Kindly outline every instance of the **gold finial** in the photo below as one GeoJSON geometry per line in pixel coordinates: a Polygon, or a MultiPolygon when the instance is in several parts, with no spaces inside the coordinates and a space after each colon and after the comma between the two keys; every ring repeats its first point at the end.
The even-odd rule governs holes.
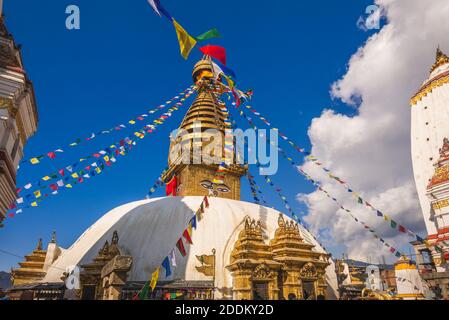
{"type": "Polygon", "coordinates": [[[36,250],[42,250],[42,238],[40,238],[38,242],[38,244],[36,250]]]}
{"type": "Polygon", "coordinates": [[[445,54],[443,52],[438,45],[436,52],[436,58],[435,62],[432,66],[430,73],[431,71],[431,73],[439,67],[444,64],[449,63],[449,57],[445,54]]]}

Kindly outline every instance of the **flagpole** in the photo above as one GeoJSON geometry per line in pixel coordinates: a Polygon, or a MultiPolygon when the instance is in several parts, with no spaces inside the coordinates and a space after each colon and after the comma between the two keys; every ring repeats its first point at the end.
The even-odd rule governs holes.
{"type": "Polygon", "coordinates": [[[213,273],[213,281],[212,296],[212,300],[214,300],[215,286],[216,270],[216,249],[214,249],[216,248],[212,249],[213,257],[214,264],[212,265],[214,266],[213,273]]]}

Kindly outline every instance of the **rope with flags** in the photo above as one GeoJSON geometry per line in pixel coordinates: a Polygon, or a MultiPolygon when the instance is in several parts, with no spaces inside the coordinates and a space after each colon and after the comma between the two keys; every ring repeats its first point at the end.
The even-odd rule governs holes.
{"type": "Polygon", "coordinates": [[[209,201],[206,195],[202,201],[199,207],[193,216],[189,221],[187,226],[177,241],[175,246],[171,249],[167,256],[163,259],[162,263],[154,270],[149,279],[134,297],[133,300],[147,300],[149,292],[154,290],[157,284],[161,267],[165,269],[165,278],[171,277],[172,273],[172,268],[176,268],[177,266],[175,251],[175,247],[178,250],[182,257],[186,257],[187,253],[185,247],[184,242],[186,242],[186,245],[193,245],[192,234],[193,236],[193,230],[197,230],[197,225],[203,218],[203,214],[205,213],[205,209],[209,207],[209,201]]]}
{"type": "MultiPolygon", "coordinates": [[[[321,191],[329,198],[335,202],[343,210],[355,221],[360,224],[371,233],[373,234],[374,238],[378,239],[382,244],[388,248],[390,253],[395,254],[398,258],[402,254],[395,248],[389,244],[376,233],[375,230],[368,226],[365,222],[361,221],[355,217],[349,209],[347,209],[340,204],[337,199],[333,197],[308,175],[303,169],[299,169],[301,173],[305,176],[307,180],[312,182],[321,191]]],[[[282,148],[278,146],[278,150],[283,156],[287,160],[291,163],[294,168],[298,170],[296,164],[286,153],[282,148]]],[[[248,122],[251,127],[255,130],[257,130],[257,128],[250,118],[249,120],[248,117],[244,117],[248,122]]],[[[266,182],[272,186],[274,186],[270,177],[264,176],[266,182]]],[[[286,198],[280,193],[280,189],[276,190],[283,201],[286,201],[286,198]]],[[[287,208],[291,208],[287,201],[285,204],[287,208]]],[[[273,145],[274,145],[272,141],[268,141],[273,145]]],[[[241,116],[243,111],[240,111],[241,116]]]]}
{"type": "MultiPolygon", "coordinates": [[[[274,189],[284,205],[284,206],[288,211],[291,215],[289,217],[296,221],[298,223],[308,231],[309,233],[318,244],[326,251],[327,251],[325,247],[320,242],[302,221],[299,216],[295,214],[295,213],[291,207],[286,197],[281,193],[282,189],[276,186],[272,180],[266,175],[262,175],[268,185],[274,189]]],[[[231,113],[229,113],[229,117],[232,123],[236,123],[233,118],[231,113]]],[[[256,165],[259,169],[261,166],[256,157],[255,159],[256,161],[256,165]]],[[[246,141],[244,141],[245,146],[247,145],[246,141]]]]}
{"type": "MultiPolygon", "coordinates": [[[[278,129],[273,127],[270,123],[255,110],[248,106],[245,107],[248,109],[267,125],[270,129],[278,131],[279,135],[291,145],[296,150],[301,153],[309,155],[305,158],[311,161],[325,171],[327,175],[346,187],[347,191],[353,194],[358,204],[364,205],[372,210],[376,213],[376,216],[381,218],[385,221],[390,223],[391,227],[397,229],[401,233],[406,233],[415,238],[419,242],[423,243],[426,241],[416,233],[402,225],[392,219],[387,215],[383,213],[367,201],[363,199],[360,195],[352,190],[349,185],[336,176],[331,173],[330,170],[326,169],[322,164],[316,157],[310,155],[310,153],[299,147],[291,141],[288,137],[281,133],[278,129]]],[[[240,109],[239,114],[248,121],[254,124],[250,118],[240,109]]]]}
{"type": "MultiPolygon", "coordinates": [[[[22,213],[24,209],[38,207],[38,203],[42,201],[50,195],[58,195],[57,191],[63,187],[71,189],[76,181],[66,184],[70,179],[78,179],[78,183],[82,183],[85,178],[89,179],[93,173],[100,171],[102,165],[104,170],[103,160],[106,165],[109,166],[116,161],[115,156],[123,156],[127,154],[124,150],[125,146],[135,145],[137,141],[130,139],[134,136],[140,139],[144,139],[149,134],[153,133],[160,125],[164,124],[165,120],[171,117],[174,111],[177,111],[181,105],[170,108],[168,113],[153,121],[152,125],[146,125],[139,131],[122,139],[109,147],[103,149],[99,152],[81,159],[72,165],[58,170],[58,171],[42,178],[43,181],[58,180],[57,183],[46,186],[41,186],[39,179],[37,183],[40,188],[20,197],[10,204],[8,215],[11,219],[15,214],[22,213]],[[79,172],[74,172],[74,168],[89,158],[95,158],[96,161],[79,172]],[[42,189],[50,188],[52,192],[43,194],[42,189]],[[66,171],[71,174],[65,178],[66,171]],[[95,167],[94,171],[90,171],[91,167],[95,167]],[[101,163],[99,168],[98,162],[101,163]],[[91,173],[86,173],[86,171],[91,173]]],[[[23,189],[31,189],[33,185],[31,183],[24,186],[23,189]]],[[[22,191],[21,187],[18,193],[22,191]]]]}
{"type": "Polygon", "coordinates": [[[146,198],[148,199],[155,193],[158,188],[164,185],[163,179],[162,178],[164,175],[169,169],[169,167],[166,167],[162,172],[161,174],[155,182],[152,187],[149,188],[149,192],[147,193],[146,198]]]}
{"type": "Polygon", "coordinates": [[[118,153],[112,152],[105,155],[104,159],[100,159],[90,164],[80,171],[74,172],[70,175],[57,181],[55,184],[51,184],[49,187],[51,191],[48,193],[43,192],[42,189],[37,190],[24,197],[22,197],[16,200],[17,204],[13,208],[9,210],[8,217],[12,218],[17,214],[23,213],[23,210],[26,209],[38,207],[41,202],[50,196],[56,196],[62,191],[71,189],[75,186],[83,183],[87,180],[100,174],[108,167],[112,166],[117,160],[118,156],[126,156],[132,148],[131,146],[136,144],[136,141],[132,140],[127,140],[126,144],[116,151],[120,150],[118,153]]]}
{"type": "Polygon", "coordinates": [[[61,154],[65,152],[66,148],[73,148],[80,145],[84,142],[88,142],[92,141],[98,137],[98,136],[110,134],[114,132],[123,130],[123,129],[127,128],[127,125],[135,125],[140,121],[144,121],[147,117],[165,108],[176,101],[178,100],[181,101],[175,104],[179,106],[192,94],[195,89],[195,85],[192,85],[165,103],[155,108],[128,121],[126,125],[122,123],[108,129],[101,130],[96,133],[92,133],[89,137],[82,139],[83,138],[78,138],[74,141],[63,147],[60,147],[46,153],[26,159],[20,161],[20,164],[30,163],[32,165],[37,165],[41,163],[43,159],[47,158],[49,159],[53,159],[57,158],[57,154],[61,154]]]}

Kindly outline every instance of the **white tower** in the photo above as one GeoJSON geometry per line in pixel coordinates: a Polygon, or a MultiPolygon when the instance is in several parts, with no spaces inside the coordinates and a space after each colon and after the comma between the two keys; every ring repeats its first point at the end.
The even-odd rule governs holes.
{"type": "Polygon", "coordinates": [[[436,57],[436,61],[432,67],[429,77],[425,80],[417,94],[410,100],[411,108],[411,146],[413,167],[416,186],[428,234],[436,234],[436,229],[433,215],[431,212],[430,202],[426,194],[426,189],[434,173],[434,164],[439,157],[439,150],[444,139],[449,137],[449,58],[438,47],[436,57]]]}
{"type": "Polygon", "coordinates": [[[405,256],[401,256],[395,264],[395,275],[397,286],[397,296],[405,300],[411,300],[424,299],[424,289],[422,281],[415,263],[409,259],[405,256]]]}

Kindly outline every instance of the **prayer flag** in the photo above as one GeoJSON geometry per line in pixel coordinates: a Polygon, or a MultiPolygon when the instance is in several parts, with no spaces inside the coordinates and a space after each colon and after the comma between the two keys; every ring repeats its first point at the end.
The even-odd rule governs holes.
{"type": "Polygon", "coordinates": [[[176,259],[175,254],[175,253],[174,249],[173,249],[170,254],[170,258],[171,264],[173,267],[177,267],[176,259]]]}
{"type": "Polygon", "coordinates": [[[183,235],[186,240],[189,244],[193,244],[189,230],[190,229],[185,229],[183,233],[183,235]]]}
{"type": "Polygon", "coordinates": [[[197,42],[190,34],[188,34],[186,30],[173,19],[172,21],[176,31],[179,43],[181,55],[183,56],[183,58],[187,60],[188,57],[191,51],[195,46],[197,42]]]}
{"type": "Polygon", "coordinates": [[[174,19],[172,17],[161,4],[159,0],[148,0],[149,3],[157,14],[161,17],[161,12],[167,19],[172,20],[174,19]]]}
{"type": "Polygon", "coordinates": [[[150,286],[153,291],[156,286],[158,279],[159,275],[159,271],[160,267],[158,267],[153,273],[151,279],[150,286]]]}
{"type": "Polygon", "coordinates": [[[56,156],[55,152],[50,152],[47,154],[50,159],[54,159],[56,156]]]}
{"type": "Polygon", "coordinates": [[[177,247],[183,257],[187,256],[186,255],[186,253],[183,243],[182,238],[179,238],[179,239],[176,244],[177,247]]]}
{"type": "Polygon", "coordinates": [[[150,281],[147,281],[144,286],[135,298],[132,299],[136,300],[148,300],[148,296],[150,285],[150,281]]]}
{"type": "Polygon", "coordinates": [[[164,266],[165,272],[165,277],[169,277],[172,274],[170,266],[170,261],[168,255],[164,260],[162,264],[163,268],[164,266]]]}
{"type": "Polygon", "coordinates": [[[40,162],[38,158],[32,158],[31,160],[30,158],[30,163],[34,165],[39,163],[40,162]]]}
{"type": "MultiPolygon", "coordinates": [[[[203,202],[206,208],[209,208],[209,202],[207,196],[205,196],[203,200],[203,202]]],[[[204,209],[202,208],[203,213],[204,211],[204,209]]]]}
{"type": "Polygon", "coordinates": [[[207,40],[214,38],[219,38],[221,37],[217,29],[216,28],[212,28],[214,29],[209,30],[206,32],[196,37],[197,42],[198,41],[202,41],[207,40]]]}
{"type": "Polygon", "coordinates": [[[196,215],[194,216],[193,217],[190,222],[190,224],[192,227],[192,228],[196,229],[197,227],[197,222],[196,215]]]}
{"type": "Polygon", "coordinates": [[[174,176],[173,177],[166,185],[166,195],[169,196],[176,196],[177,194],[177,178],[178,177],[174,176]]]}
{"type": "Polygon", "coordinates": [[[203,54],[208,55],[216,59],[222,63],[224,65],[226,65],[226,51],[224,47],[212,45],[207,45],[198,49],[203,53],[203,54]]]}

